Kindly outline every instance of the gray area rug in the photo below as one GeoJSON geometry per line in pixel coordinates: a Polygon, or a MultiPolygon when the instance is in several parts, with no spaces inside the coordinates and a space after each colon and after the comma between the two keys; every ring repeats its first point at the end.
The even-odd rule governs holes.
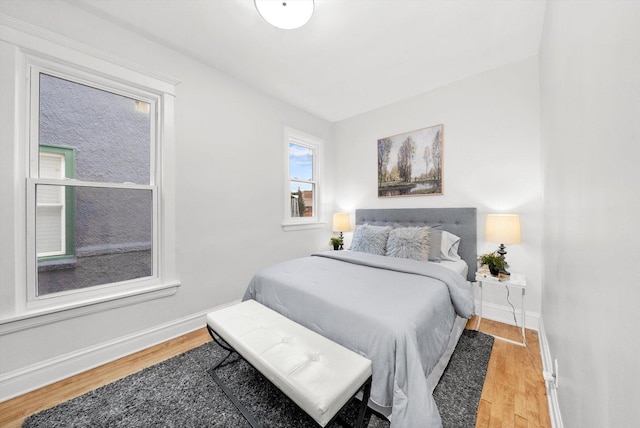
{"type": "MultiPolygon", "coordinates": [[[[208,375],[207,370],[225,353],[215,344],[211,342],[54,407],[31,416],[25,420],[23,427],[203,427],[250,427],[240,413],[208,375]]],[[[493,343],[493,337],[473,331],[465,330],[434,394],[445,428],[473,428],[493,343]]],[[[314,427],[313,421],[242,359],[219,368],[217,372],[264,427],[314,427]]],[[[389,422],[378,415],[367,413],[368,428],[389,427],[389,422]]],[[[356,418],[356,408],[354,404],[342,412],[342,417],[351,424],[356,418]]],[[[332,423],[331,428],[340,426],[332,423]]]]}

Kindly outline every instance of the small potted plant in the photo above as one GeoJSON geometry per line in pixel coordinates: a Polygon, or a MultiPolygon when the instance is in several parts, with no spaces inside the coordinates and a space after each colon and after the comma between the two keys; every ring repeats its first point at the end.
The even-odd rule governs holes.
{"type": "Polygon", "coordinates": [[[489,269],[490,273],[494,276],[498,276],[500,272],[506,267],[506,263],[504,258],[496,252],[482,254],[478,259],[481,266],[486,265],[489,269]]]}
{"type": "Polygon", "coordinates": [[[339,237],[332,237],[331,239],[330,237],[330,242],[334,249],[335,250],[339,250],[340,248],[343,244],[343,239],[339,237]]]}

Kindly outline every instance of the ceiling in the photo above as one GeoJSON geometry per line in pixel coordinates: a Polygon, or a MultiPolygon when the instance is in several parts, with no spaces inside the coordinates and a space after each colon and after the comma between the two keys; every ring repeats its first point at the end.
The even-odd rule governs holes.
{"type": "Polygon", "coordinates": [[[67,0],[72,4],[147,38],[178,51],[233,77],[265,93],[330,121],[337,121],[402,100],[461,79],[537,54],[540,44],[546,0],[315,0],[315,12],[308,24],[296,30],[282,30],[271,26],[259,16],[251,0],[67,0]]]}

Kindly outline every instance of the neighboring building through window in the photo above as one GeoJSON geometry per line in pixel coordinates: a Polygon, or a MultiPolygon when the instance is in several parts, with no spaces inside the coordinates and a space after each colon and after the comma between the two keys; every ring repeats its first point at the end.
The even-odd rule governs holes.
{"type": "Polygon", "coordinates": [[[64,73],[32,66],[31,78],[32,106],[32,170],[31,175],[35,196],[35,212],[36,270],[33,294],[34,298],[65,292],[154,276],[154,227],[156,190],[152,176],[155,138],[155,106],[145,99],[139,99],[133,91],[125,91],[119,86],[109,87],[108,82],[92,83],[64,73]]]}
{"type": "MultiPolygon", "coordinates": [[[[75,226],[74,222],[75,204],[74,189],[57,186],[40,186],[36,199],[36,216],[38,220],[36,234],[36,248],[38,260],[53,260],[72,257],[74,253],[74,234],[75,226]]],[[[66,178],[75,178],[75,152],[74,148],[52,146],[41,144],[39,150],[39,174],[40,178],[64,180],[66,178]]]]}
{"type": "Polygon", "coordinates": [[[321,218],[320,211],[320,186],[322,146],[322,140],[287,127],[286,132],[287,173],[286,188],[285,226],[318,224],[321,218]]]}

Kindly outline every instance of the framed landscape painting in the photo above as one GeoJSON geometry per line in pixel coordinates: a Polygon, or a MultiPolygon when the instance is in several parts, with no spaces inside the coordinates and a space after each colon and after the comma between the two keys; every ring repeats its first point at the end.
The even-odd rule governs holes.
{"type": "Polygon", "coordinates": [[[431,195],[443,195],[443,125],[441,124],[385,138],[378,139],[378,197],[431,195]]]}

